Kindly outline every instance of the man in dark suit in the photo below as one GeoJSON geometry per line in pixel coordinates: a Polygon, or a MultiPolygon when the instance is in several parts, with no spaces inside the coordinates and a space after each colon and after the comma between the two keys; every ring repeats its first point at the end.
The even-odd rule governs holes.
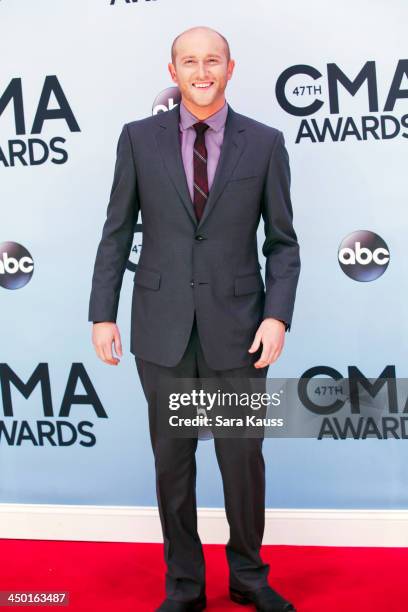
{"type": "MultiPolygon", "coordinates": [[[[97,354],[105,363],[116,365],[122,355],[121,340],[116,321],[120,290],[139,210],[143,225],[143,247],[134,279],[131,324],[131,347],[148,404],[150,435],[155,460],[157,496],[164,541],[167,598],[158,609],[162,611],[199,611],[206,607],[204,558],[197,530],[195,483],[197,438],[158,437],[158,417],[163,410],[157,390],[161,380],[200,377],[222,379],[266,378],[268,367],[281,355],[285,333],[290,328],[300,267],[299,248],[292,222],[289,160],[280,131],[235,112],[225,100],[225,88],[235,69],[226,38],[208,27],[196,27],[182,33],[174,40],[169,70],[182,95],[181,104],[170,111],[124,125],[117,147],[117,159],[106,219],[96,257],[88,319],[93,322],[93,343],[97,354]],[[265,285],[259,268],[256,232],[262,215],[266,234],[262,250],[266,260],[265,285]]],[[[230,571],[230,598],[239,604],[253,603],[259,611],[295,610],[293,606],[267,584],[269,566],[261,561],[260,552],[264,528],[265,476],[261,437],[215,437],[215,449],[222,476],[230,537],[225,549],[230,571]]]]}

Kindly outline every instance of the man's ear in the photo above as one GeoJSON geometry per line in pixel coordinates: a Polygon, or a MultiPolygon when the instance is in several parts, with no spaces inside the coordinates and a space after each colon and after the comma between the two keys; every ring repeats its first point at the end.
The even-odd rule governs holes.
{"type": "Polygon", "coordinates": [[[228,64],[227,74],[228,78],[228,80],[231,79],[235,65],[235,61],[232,59],[231,59],[228,64]]]}
{"type": "Polygon", "coordinates": [[[171,77],[173,81],[173,82],[177,83],[177,78],[175,72],[175,71],[173,63],[170,62],[168,65],[168,69],[171,77]]]}

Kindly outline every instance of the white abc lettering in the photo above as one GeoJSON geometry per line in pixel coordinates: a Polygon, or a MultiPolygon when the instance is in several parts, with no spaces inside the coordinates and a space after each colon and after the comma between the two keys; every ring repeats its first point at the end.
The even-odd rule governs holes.
{"type": "Polygon", "coordinates": [[[159,113],[160,112],[165,112],[172,109],[177,106],[178,103],[175,103],[173,98],[169,98],[168,101],[168,107],[164,104],[157,104],[153,109],[153,115],[155,115],[159,113]]]}
{"type": "Polygon", "coordinates": [[[153,115],[155,115],[159,113],[160,112],[164,112],[168,110],[168,108],[163,104],[157,104],[153,109],[153,115]]]}
{"type": "Polygon", "coordinates": [[[372,253],[369,249],[365,247],[361,247],[361,243],[356,241],[355,245],[356,259],[359,264],[364,265],[371,263],[372,259],[372,253]]]}
{"type": "Polygon", "coordinates": [[[339,258],[340,262],[345,265],[353,265],[357,263],[361,265],[368,265],[373,261],[378,265],[385,265],[389,260],[389,253],[387,249],[379,247],[373,251],[366,247],[361,247],[361,243],[357,241],[354,248],[345,247],[339,251],[339,258]]]}
{"type": "Polygon", "coordinates": [[[373,253],[373,259],[375,263],[379,265],[383,265],[389,262],[390,258],[388,249],[378,247],[373,253]]]}
{"type": "Polygon", "coordinates": [[[339,260],[342,264],[347,265],[355,264],[355,255],[354,251],[350,248],[349,247],[345,247],[340,250],[339,255],[339,260]]]}
{"type": "Polygon", "coordinates": [[[18,270],[18,262],[15,258],[11,257],[8,257],[8,256],[7,252],[3,252],[3,273],[6,272],[12,274],[17,272],[18,270]]]}
{"type": "Polygon", "coordinates": [[[0,274],[6,274],[4,273],[12,274],[16,274],[19,270],[26,273],[33,271],[33,261],[30,257],[24,256],[18,261],[16,258],[8,256],[7,252],[4,252],[0,261],[0,274]]]}
{"type": "Polygon", "coordinates": [[[169,100],[168,109],[171,110],[176,106],[177,106],[177,103],[175,103],[173,98],[169,98],[169,100]]]}
{"type": "Polygon", "coordinates": [[[19,261],[19,267],[22,272],[28,273],[32,271],[34,266],[33,265],[33,261],[30,257],[26,256],[23,256],[19,261]]]}

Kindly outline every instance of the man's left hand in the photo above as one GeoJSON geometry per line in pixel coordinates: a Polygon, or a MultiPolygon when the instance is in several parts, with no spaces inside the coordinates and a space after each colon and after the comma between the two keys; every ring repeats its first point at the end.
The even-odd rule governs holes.
{"type": "Polygon", "coordinates": [[[253,353],[257,351],[262,343],[262,353],[258,361],[253,364],[255,368],[263,368],[273,363],[280,355],[284,345],[285,335],[285,324],[281,321],[274,318],[266,318],[261,323],[255,335],[254,340],[248,352],[253,353]]]}

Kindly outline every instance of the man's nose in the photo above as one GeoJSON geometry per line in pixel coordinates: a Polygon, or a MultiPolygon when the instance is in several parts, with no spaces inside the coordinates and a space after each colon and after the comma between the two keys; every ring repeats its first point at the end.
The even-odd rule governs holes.
{"type": "Polygon", "coordinates": [[[205,80],[207,75],[206,64],[203,62],[199,62],[198,65],[198,79],[203,80],[205,80]]]}

